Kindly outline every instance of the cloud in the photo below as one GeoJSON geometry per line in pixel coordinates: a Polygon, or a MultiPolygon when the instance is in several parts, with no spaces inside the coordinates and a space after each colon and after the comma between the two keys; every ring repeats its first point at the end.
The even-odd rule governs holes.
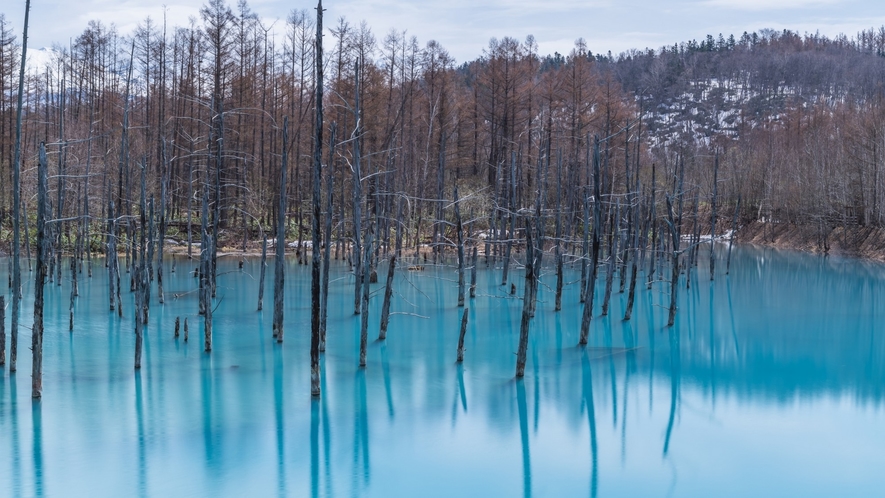
{"type": "Polygon", "coordinates": [[[705,6],[736,10],[755,11],[790,10],[832,6],[849,3],[843,0],[704,0],[701,4],[705,6]]]}

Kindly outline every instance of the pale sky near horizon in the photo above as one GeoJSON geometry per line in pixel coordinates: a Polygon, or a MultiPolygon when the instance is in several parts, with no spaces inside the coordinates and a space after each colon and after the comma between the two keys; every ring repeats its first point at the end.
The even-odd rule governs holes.
{"type": "MultiPolygon", "coordinates": [[[[817,32],[829,36],[843,33],[851,37],[862,29],[885,25],[885,7],[880,0],[611,0],[449,0],[442,2],[424,2],[416,0],[327,0],[325,23],[328,28],[342,15],[353,25],[366,20],[380,43],[391,28],[417,35],[421,47],[433,38],[441,43],[459,63],[474,59],[481,55],[490,38],[510,36],[522,41],[531,33],[535,38],[541,54],[568,53],[577,38],[584,37],[593,53],[618,53],[628,49],[658,48],[662,46],[721,33],[725,36],[767,28],[778,30],[789,29],[803,34],[817,32]]],[[[136,25],[149,16],[156,22],[163,21],[164,3],[151,0],[33,0],[31,5],[29,46],[33,48],[49,47],[54,43],[64,44],[81,33],[89,20],[97,19],[107,24],[114,23],[121,34],[129,35],[136,25]]],[[[251,0],[249,5],[280,39],[283,35],[285,18],[292,9],[314,9],[315,1],[251,0]]],[[[178,0],[165,3],[169,25],[186,25],[190,16],[197,17],[203,0],[178,0]]],[[[25,0],[4,1],[0,8],[20,40],[25,0]]],[[[236,0],[229,0],[232,9],[236,7],[236,0]]]]}

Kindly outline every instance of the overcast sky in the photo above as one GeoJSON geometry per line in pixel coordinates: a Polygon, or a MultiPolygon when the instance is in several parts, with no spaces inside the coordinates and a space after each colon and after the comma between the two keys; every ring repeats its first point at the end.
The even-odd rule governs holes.
{"type": "MultiPolygon", "coordinates": [[[[619,52],[632,48],[658,48],[663,45],[722,33],[726,36],[765,28],[790,29],[802,33],[817,31],[830,36],[842,33],[852,36],[862,29],[885,24],[885,11],[880,0],[487,0],[446,0],[435,2],[412,0],[326,0],[326,26],[343,16],[354,25],[365,19],[380,42],[390,29],[405,30],[417,36],[421,45],[432,39],[439,41],[460,63],[481,56],[490,38],[509,36],[522,40],[531,33],[537,39],[541,53],[567,53],[579,37],[584,37],[593,53],[619,52]]],[[[105,23],[115,23],[122,34],[129,34],[136,25],[150,15],[155,21],[162,21],[164,6],[156,0],[32,0],[30,46],[37,48],[63,43],[82,32],[89,20],[98,19],[105,23]]],[[[302,0],[251,0],[250,7],[269,25],[275,22],[274,30],[280,36],[284,29],[284,20],[290,10],[312,8],[316,3],[302,0]]],[[[202,0],[182,0],[168,2],[165,8],[170,25],[185,25],[189,16],[197,17],[202,0]]],[[[20,37],[25,0],[5,0],[0,8],[20,37]]],[[[236,0],[229,1],[235,8],[236,0]]]]}

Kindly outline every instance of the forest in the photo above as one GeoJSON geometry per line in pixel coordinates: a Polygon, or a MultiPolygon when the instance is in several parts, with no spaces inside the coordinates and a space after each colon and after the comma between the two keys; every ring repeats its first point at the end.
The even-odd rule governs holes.
{"type": "Polygon", "coordinates": [[[526,339],[542,267],[557,272],[557,311],[561,305],[563,265],[581,265],[582,343],[586,343],[598,275],[605,275],[601,314],[606,315],[614,277],[630,289],[629,319],[640,267],[649,288],[656,277],[671,284],[670,324],[674,318],[679,274],[692,271],[700,246],[753,221],[811,227],[822,252],[828,251],[831,232],[840,227],[880,228],[884,220],[882,164],[885,160],[885,27],[834,38],[768,30],[617,54],[594,54],[580,38],[569,54],[540,54],[533,36],[492,38],[478,59],[459,63],[436,41],[421,42],[406,30],[376,36],[367,24],[340,18],[324,27],[319,11],[293,10],[285,20],[285,35],[276,38],[243,1],[210,0],[187,26],[174,26],[148,16],[131,34],[94,20],[68,46],[54,45],[44,65],[25,64],[22,55],[30,52],[10,20],[0,14],[0,213],[2,240],[9,252],[14,344],[21,284],[20,262],[30,268],[35,254],[38,279],[61,282],[63,271],[71,272],[71,328],[77,277],[85,263],[91,276],[93,255],[107,255],[111,309],[124,313],[120,287],[128,283],[136,298],[136,369],[140,361],[140,322],[146,323],[152,292],[163,303],[164,251],[179,250],[197,259],[205,350],[210,352],[216,259],[219,252],[262,255],[262,274],[269,246],[276,254],[274,336],[283,341],[282,259],[288,246],[302,264],[312,264],[312,365],[323,348],[329,261],[347,259],[355,276],[354,314],[364,313],[361,365],[365,364],[366,307],[378,265],[389,260],[388,291],[398,258],[413,266],[457,258],[460,307],[464,305],[468,273],[491,259],[502,264],[501,284],[516,289],[510,267],[525,269],[525,297],[516,376],[524,371],[526,339]]]}

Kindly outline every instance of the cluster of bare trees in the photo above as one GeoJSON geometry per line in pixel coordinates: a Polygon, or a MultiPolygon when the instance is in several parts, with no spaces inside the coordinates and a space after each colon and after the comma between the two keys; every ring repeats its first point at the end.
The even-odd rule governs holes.
{"type": "MultiPolygon", "coordinates": [[[[362,315],[360,366],[366,366],[369,288],[381,263],[390,260],[380,339],[386,334],[394,269],[397,259],[439,263],[457,253],[459,306],[466,306],[466,271],[471,271],[470,298],[474,298],[480,247],[487,267],[501,267],[501,284],[516,292],[511,266],[524,266],[523,310],[516,373],[521,377],[545,253],[551,253],[556,275],[556,311],[562,310],[565,265],[581,265],[581,282],[573,297],[584,303],[580,342],[586,345],[599,283],[604,286],[599,309],[607,315],[612,292],[630,292],[625,318],[630,320],[640,269],[648,290],[658,277],[670,283],[670,325],[674,324],[678,284],[690,285],[704,232],[716,232],[717,217],[734,232],[741,214],[802,223],[878,223],[881,218],[881,98],[820,100],[779,108],[776,119],[744,120],[739,132],[663,140],[656,134],[654,111],[667,85],[636,88],[636,68],[649,78],[686,48],[598,59],[580,39],[568,56],[540,57],[534,39],[493,38],[479,59],[458,66],[441,45],[432,40],[423,47],[405,32],[392,31],[379,43],[365,22],[355,27],[342,18],[324,32],[321,3],[316,16],[293,10],[280,41],[241,0],[233,10],[222,0],[210,0],[187,27],[171,27],[148,18],[128,38],[95,21],[67,47],[56,47],[51,64],[24,73],[24,43],[19,46],[4,18],[0,16],[0,187],[11,179],[13,188],[0,188],[0,213],[12,229],[13,345],[16,339],[21,281],[19,261],[30,261],[32,235],[36,234],[38,284],[63,280],[62,256],[71,256],[71,329],[78,277],[84,266],[91,277],[93,251],[106,252],[111,308],[122,315],[121,274],[128,273],[136,304],[136,369],[140,364],[141,326],[146,322],[155,278],[157,299],[163,303],[164,244],[169,240],[199,248],[199,311],[204,317],[204,349],[211,352],[217,252],[262,240],[261,309],[268,233],[275,234],[274,338],[283,342],[284,258],[287,241],[293,241],[299,263],[312,259],[311,393],[319,395],[319,355],[324,349],[330,259],[348,259],[354,273],[354,313],[362,315]],[[22,78],[14,77],[14,59],[22,60],[22,78]],[[28,227],[29,213],[37,213],[36,233],[28,227]],[[325,33],[332,49],[323,51],[325,33]]],[[[750,51],[755,44],[744,40],[687,47],[690,54],[750,51]]],[[[844,48],[879,60],[857,45],[844,48]]]]}

